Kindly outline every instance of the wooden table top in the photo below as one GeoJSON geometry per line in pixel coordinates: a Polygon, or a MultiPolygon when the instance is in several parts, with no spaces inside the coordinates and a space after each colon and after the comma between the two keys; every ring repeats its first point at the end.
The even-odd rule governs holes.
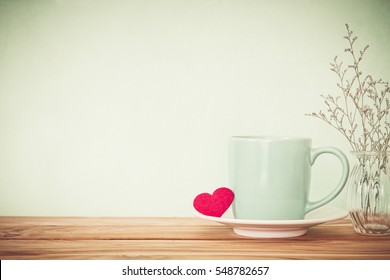
{"type": "Polygon", "coordinates": [[[390,236],[364,236],[356,233],[348,219],[331,222],[310,228],[305,236],[290,238],[258,239],[238,236],[228,227],[217,223],[196,218],[113,217],[0,217],[0,259],[75,259],[79,260],[90,259],[151,259],[155,260],[166,259],[273,259],[390,259],[390,236]]]}

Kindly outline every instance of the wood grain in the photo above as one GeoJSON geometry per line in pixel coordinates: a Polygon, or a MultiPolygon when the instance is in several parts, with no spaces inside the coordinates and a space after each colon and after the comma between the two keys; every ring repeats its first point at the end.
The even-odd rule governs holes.
{"type": "Polygon", "coordinates": [[[195,218],[109,217],[0,217],[0,259],[390,259],[390,236],[384,237],[377,237],[365,236],[355,233],[349,220],[342,220],[324,224],[311,228],[305,236],[292,238],[272,239],[256,239],[237,236],[230,228],[216,223],[195,218]]]}

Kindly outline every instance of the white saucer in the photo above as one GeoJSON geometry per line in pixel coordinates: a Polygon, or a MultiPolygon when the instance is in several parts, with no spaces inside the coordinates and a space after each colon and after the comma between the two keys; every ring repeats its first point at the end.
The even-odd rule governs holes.
{"type": "Polygon", "coordinates": [[[345,210],[340,208],[329,206],[324,206],[310,212],[301,220],[245,220],[239,219],[208,216],[195,211],[196,216],[203,219],[217,222],[233,228],[234,232],[239,235],[248,237],[265,238],[281,238],[302,236],[307,233],[308,228],[324,223],[345,218],[349,213],[345,210]]]}

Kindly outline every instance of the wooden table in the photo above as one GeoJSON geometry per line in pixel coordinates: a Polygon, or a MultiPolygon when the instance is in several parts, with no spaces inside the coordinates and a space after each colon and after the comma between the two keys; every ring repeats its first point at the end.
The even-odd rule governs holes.
{"type": "Polygon", "coordinates": [[[355,233],[349,220],[345,219],[320,225],[309,229],[308,233],[304,236],[292,238],[272,239],[257,239],[241,237],[234,234],[231,228],[214,222],[202,220],[198,218],[185,218],[91,217],[0,217],[0,259],[144,259],[277,259],[390,259],[390,236],[374,237],[360,235],[355,233]]]}

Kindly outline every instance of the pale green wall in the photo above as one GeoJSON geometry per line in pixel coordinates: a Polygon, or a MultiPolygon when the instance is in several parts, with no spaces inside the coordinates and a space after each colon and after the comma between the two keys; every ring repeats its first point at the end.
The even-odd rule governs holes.
{"type": "MultiPolygon", "coordinates": [[[[305,113],[323,108],[319,95],[335,91],[336,76],[329,70],[329,62],[345,48],[344,35],[347,21],[359,37],[359,45],[369,44],[365,67],[386,80],[390,80],[390,1],[250,1],[246,0],[228,1],[204,0],[160,1],[28,0],[24,1],[0,0],[0,215],[131,215],[144,216],[157,215],[184,216],[192,214],[192,200],[196,194],[227,184],[227,139],[230,135],[247,134],[299,135],[312,137],[314,146],[334,145],[348,152],[349,148],[345,140],[334,130],[318,120],[307,117],[305,113]]],[[[337,180],[338,172],[336,161],[325,156],[313,172],[313,199],[329,192],[337,180]]],[[[332,204],[345,207],[345,192],[332,204]]]]}

